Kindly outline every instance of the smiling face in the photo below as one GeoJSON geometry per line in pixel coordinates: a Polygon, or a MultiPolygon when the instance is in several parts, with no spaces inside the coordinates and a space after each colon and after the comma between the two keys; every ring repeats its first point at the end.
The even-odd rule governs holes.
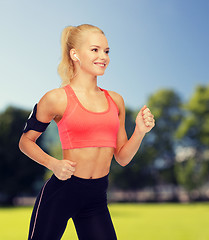
{"type": "Polygon", "coordinates": [[[87,32],[83,33],[82,43],[78,51],[75,52],[80,60],[81,65],[80,66],[80,70],[88,74],[95,76],[103,75],[108,65],[110,60],[109,57],[109,48],[107,40],[104,34],[103,34],[99,32],[87,32]]]}

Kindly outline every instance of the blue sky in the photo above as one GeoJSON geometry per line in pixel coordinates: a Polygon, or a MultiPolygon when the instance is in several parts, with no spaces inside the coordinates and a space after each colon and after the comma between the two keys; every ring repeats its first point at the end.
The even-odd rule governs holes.
{"type": "Polygon", "coordinates": [[[98,78],[98,86],[115,91],[122,95],[128,108],[139,109],[147,102],[149,96],[162,88],[172,88],[186,101],[191,95],[197,84],[209,85],[209,0],[153,0],[123,1],[115,0],[97,1],[91,0],[87,1],[53,0],[12,0],[0,0],[0,27],[1,31],[0,62],[1,69],[0,74],[1,83],[0,94],[0,110],[4,109],[9,105],[30,109],[47,91],[60,86],[60,79],[56,71],[60,60],[60,38],[63,28],[69,25],[76,25],[87,23],[98,26],[105,32],[110,48],[110,64],[104,76],[98,78]]]}

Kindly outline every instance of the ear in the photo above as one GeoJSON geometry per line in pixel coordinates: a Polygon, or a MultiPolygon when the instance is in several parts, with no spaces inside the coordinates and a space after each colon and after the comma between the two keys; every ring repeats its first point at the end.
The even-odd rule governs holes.
{"type": "Polygon", "coordinates": [[[75,49],[71,49],[70,52],[70,56],[73,61],[77,62],[79,60],[75,57],[76,53],[76,50],[75,49]]]}

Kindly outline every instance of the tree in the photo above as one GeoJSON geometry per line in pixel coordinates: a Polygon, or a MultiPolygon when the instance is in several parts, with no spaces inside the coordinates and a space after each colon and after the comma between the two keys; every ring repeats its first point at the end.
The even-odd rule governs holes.
{"type": "Polygon", "coordinates": [[[177,138],[181,138],[189,143],[189,145],[192,145],[199,149],[204,149],[209,147],[209,85],[207,86],[197,86],[195,91],[194,93],[188,102],[184,105],[184,109],[185,109],[187,113],[184,118],[176,133],[177,138]]]}
{"type": "MultiPolygon", "coordinates": [[[[22,130],[30,112],[13,107],[8,107],[5,111],[0,114],[0,178],[0,196],[4,196],[4,201],[8,204],[12,204],[13,198],[16,196],[23,194],[32,194],[36,193],[36,185],[38,181],[42,181],[42,179],[45,169],[41,166],[30,159],[22,153],[19,149],[18,145],[22,130]]],[[[41,136],[37,142],[41,146],[41,136]]]]}
{"type": "Polygon", "coordinates": [[[148,98],[148,105],[155,118],[156,122],[156,126],[152,129],[146,142],[147,146],[148,146],[147,151],[150,151],[149,148],[154,148],[155,155],[153,159],[153,169],[155,176],[156,183],[161,183],[166,182],[175,183],[176,181],[175,173],[174,169],[175,157],[175,150],[176,140],[174,136],[175,132],[179,125],[183,116],[183,113],[181,109],[181,100],[177,93],[172,90],[167,89],[163,89],[158,91],[148,98]]]}
{"type": "MultiPolygon", "coordinates": [[[[178,183],[182,185],[189,191],[198,187],[208,180],[209,162],[209,158],[208,154],[206,154],[209,150],[209,85],[207,86],[197,86],[194,93],[189,100],[184,106],[186,113],[176,133],[177,138],[181,139],[181,143],[184,148],[184,153],[187,149],[191,149],[193,152],[193,156],[183,156],[176,164],[176,174],[178,183]],[[184,175],[181,173],[184,172],[184,175]]],[[[181,151],[177,152],[177,157],[181,155],[181,151]]]]}
{"type": "Polygon", "coordinates": [[[198,163],[197,162],[195,158],[189,158],[182,162],[176,162],[175,165],[175,171],[178,183],[185,188],[189,192],[193,190],[193,189],[197,189],[199,186],[205,182],[205,178],[207,177],[208,173],[208,165],[206,162],[198,163]]]}

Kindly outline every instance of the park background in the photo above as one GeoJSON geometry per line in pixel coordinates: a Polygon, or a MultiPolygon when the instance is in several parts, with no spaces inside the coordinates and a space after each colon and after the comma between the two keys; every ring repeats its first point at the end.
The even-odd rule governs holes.
{"type": "MultiPolygon", "coordinates": [[[[49,90],[59,87],[61,82],[56,70],[61,57],[60,40],[62,29],[67,26],[88,23],[100,27],[106,34],[110,48],[110,64],[104,76],[98,79],[98,86],[118,92],[123,96],[126,106],[126,129],[129,137],[133,133],[135,117],[140,108],[145,104],[152,110],[156,120],[156,126],[144,139],[140,150],[130,164],[124,168],[112,161],[108,197],[120,239],[159,239],[171,239],[170,233],[177,240],[202,240],[209,239],[209,233],[207,232],[209,207],[207,203],[209,199],[209,49],[209,1],[177,0],[102,1],[54,1],[30,1],[0,0],[0,24],[1,28],[0,61],[1,71],[0,110],[0,200],[2,207],[0,211],[0,220],[1,226],[0,239],[20,239],[16,228],[11,231],[7,227],[13,215],[13,227],[18,226],[20,236],[26,233],[31,209],[7,206],[31,205],[42,184],[52,174],[26,157],[18,150],[18,142],[24,123],[35,103],[49,90]],[[124,231],[128,219],[131,223],[127,231],[124,231]],[[134,238],[130,232],[135,232],[134,238]],[[162,215],[150,215],[150,213],[162,215]],[[171,206],[166,204],[172,202],[171,206]]],[[[60,144],[56,126],[52,123],[39,141],[40,146],[49,153],[61,159],[60,144]]]]}

